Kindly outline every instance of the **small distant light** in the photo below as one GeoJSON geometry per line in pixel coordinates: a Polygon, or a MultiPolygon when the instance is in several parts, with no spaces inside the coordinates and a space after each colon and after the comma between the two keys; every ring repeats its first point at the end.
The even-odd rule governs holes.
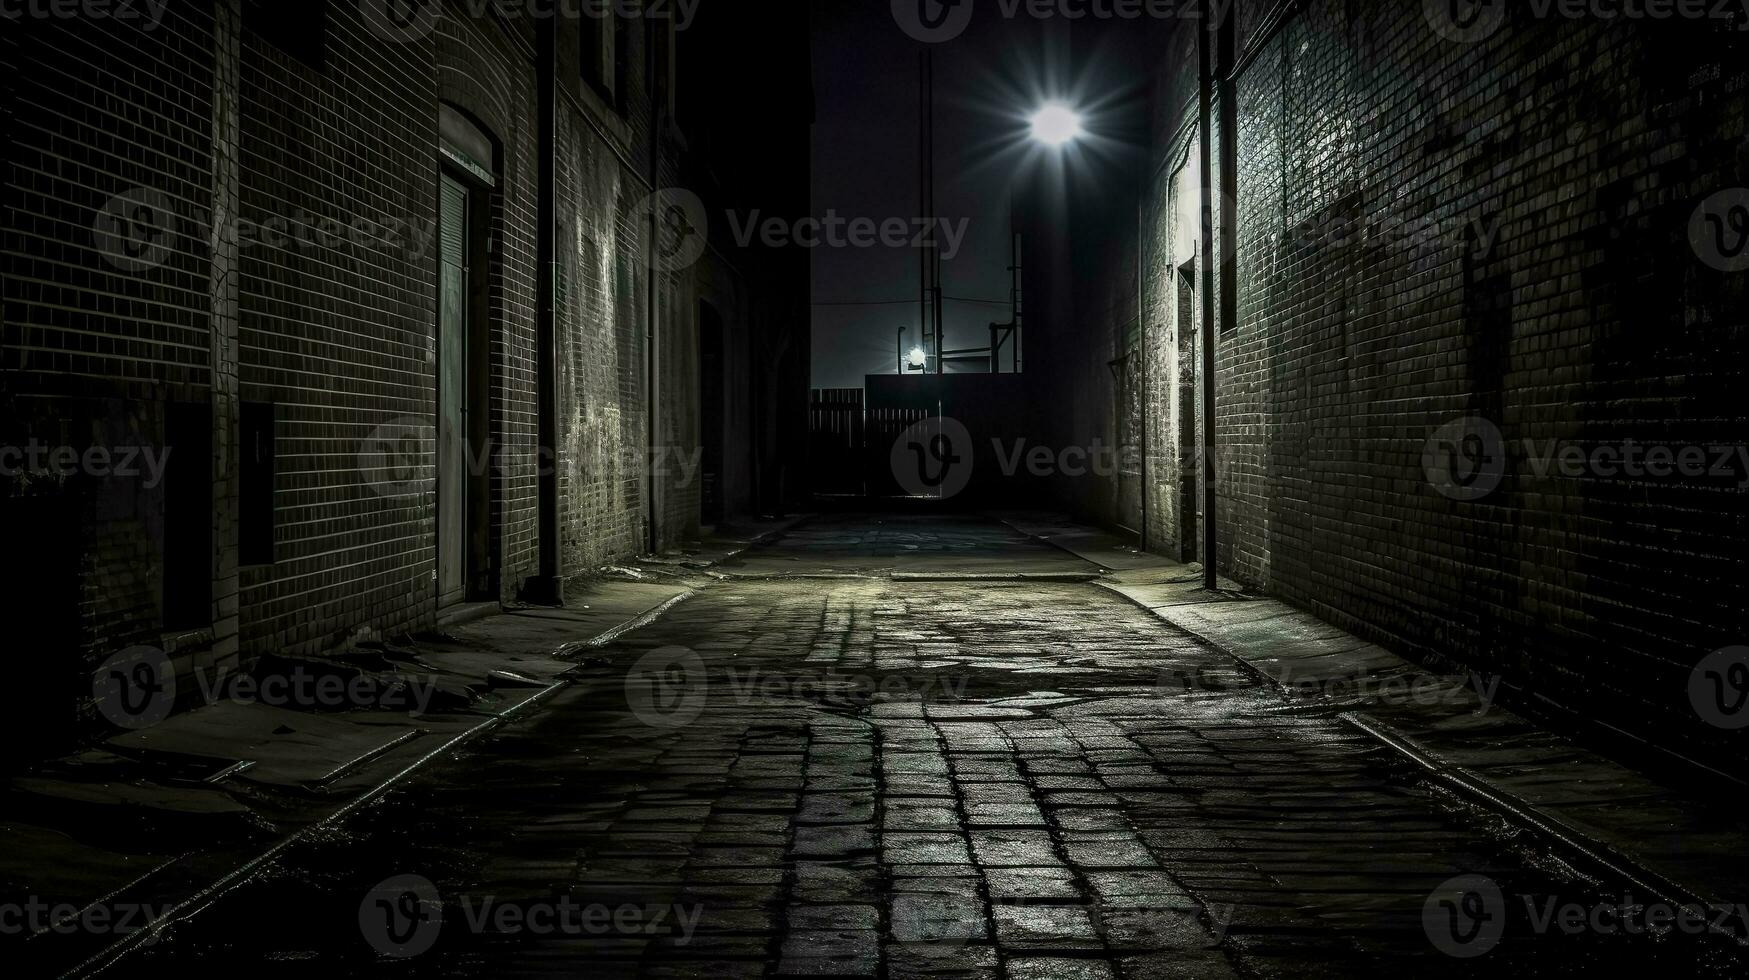
{"type": "Polygon", "coordinates": [[[1063,146],[1083,134],[1082,117],[1067,106],[1060,103],[1048,103],[1039,109],[1031,118],[1032,135],[1034,139],[1051,146],[1063,146]]]}
{"type": "Polygon", "coordinates": [[[926,366],[927,358],[926,352],[920,347],[916,347],[911,350],[909,354],[909,363],[912,368],[922,368],[926,366]]]}

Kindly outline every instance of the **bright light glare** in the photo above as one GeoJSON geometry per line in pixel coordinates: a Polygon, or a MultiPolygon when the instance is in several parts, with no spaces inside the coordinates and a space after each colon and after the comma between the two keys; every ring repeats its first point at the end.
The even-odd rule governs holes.
{"type": "Polygon", "coordinates": [[[920,347],[916,347],[911,350],[909,356],[909,362],[911,367],[920,368],[925,366],[927,357],[926,352],[920,347]]]}
{"type": "Polygon", "coordinates": [[[1077,138],[1083,132],[1081,116],[1062,103],[1047,103],[1030,118],[1033,139],[1052,146],[1061,146],[1077,138]]]}

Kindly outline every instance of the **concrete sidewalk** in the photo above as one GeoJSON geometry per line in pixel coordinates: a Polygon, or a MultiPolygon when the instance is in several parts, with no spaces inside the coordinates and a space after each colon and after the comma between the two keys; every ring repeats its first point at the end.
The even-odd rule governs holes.
{"type": "Polygon", "coordinates": [[[1219,593],[1203,589],[1201,568],[1138,552],[1115,536],[1049,515],[1011,513],[996,515],[1008,525],[1107,569],[1101,584],[1248,665],[1279,688],[1289,711],[1331,711],[1409,758],[1453,789],[1509,815],[1516,823],[1645,888],[1645,900],[1719,905],[1742,901],[1749,886],[1749,826],[1740,809],[1675,788],[1552,733],[1497,703],[1498,682],[1479,676],[1440,676],[1276,599],[1243,593],[1237,584],[1222,580],[1219,593]]]}
{"type": "Polygon", "coordinates": [[[594,649],[649,621],[711,580],[706,571],[797,521],[782,519],[729,527],[686,550],[624,562],[573,582],[565,607],[473,607],[466,618],[415,636],[367,643],[320,658],[273,658],[248,677],[297,675],[310,681],[301,694],[317,690],[316,677],[357,684],[374,694],[366,703],[333,704],[224,686],[243,678],[199,678],[204,704],[13,777],[6,791],[6,819],[0,823],[0,903],[33,910],[24,937],[7,937],[7,958],[65,970],[128,940],[138,926],[86,927],[93,916],[121,921],[123,909],[151,916],[214,897],[299,838],[332,825],[432,762],[449,757],[474,739],[535,707],[569,683],[568,675],[594,649]]]}

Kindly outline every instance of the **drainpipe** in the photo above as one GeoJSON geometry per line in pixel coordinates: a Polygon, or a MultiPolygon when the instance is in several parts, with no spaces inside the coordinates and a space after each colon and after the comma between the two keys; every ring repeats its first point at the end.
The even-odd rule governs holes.
{"type": "MultiPolygon", "coordinates": [[[[658,360],[659,349],[658,288],[659,269],[657,239],[661,216],[655,206],[647,209],[648,226],[646,235],[647,307],[646,377],[647,391],[646,454],[644,464],[646,468],[647,546],[650,555],[658,553],[660,512],[655,461],[661,420],[658,360]]],[[[645,90],[650,96],[648,181],[653,193],[660,196],[662,187],[659,162],[661,130],[665,120],[665,108],[657,88],[654,24],[661,23],[647,18],[645,34],[645,90]]]]}
{"type": "Polygon", "coordinates": [[[536,376],[537,397],[538,577],[526,587],[532,601],[563,604],[561,541],[559,521],[559,484],[556,329],[557,195],[557,132],[556,37],[554,23],[550,20],[540,23],[537,36],[537,109],[539,116],[537,270],[537,337],[536,376]]]}
{"type": "Polygon", "coordinates": [[[1141,507],[1140,550],[1147,553],[1149,546],[1149,522],[1152,485],[1149,473],[1149,449],[1151,442],[1151,346],[1145,310],[1144,263],[1147,194],[1146,190],[1150,175],[1151,151],[1144,145],[1138,167],[1135,225],[1136,235],[1136,316],[1141,345],[1140,379],[1141,383],[1141,507]]]}
{"type": "MultiPolygon", "coordinates": [[[[1218,529],[1215,454],[1216,358],[1215,349],[1217,335],[1214,263],[1215,249],[1212,159],[1214,83],[1213,46],[1216,40],[1205,27],[1199,31],[1198,56],[1199,63],[1200,189],[1203,210],[1201,228],[1201,379],[1202,417],[1199,446],[1202,465],[1204,519],[1201,524],[1203,543],[1204,587],[1211,591],[1217,588],[1218,529]]],[[[1230,139],[1230,134],[1222,132],[1223,139],[1230,139]]]]}

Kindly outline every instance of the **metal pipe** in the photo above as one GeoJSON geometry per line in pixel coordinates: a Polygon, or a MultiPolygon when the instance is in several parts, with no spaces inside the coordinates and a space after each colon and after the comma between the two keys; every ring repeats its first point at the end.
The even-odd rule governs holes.
{"type": "Polygon", "coordinates": [[[557,132],[556,39],[554,23],[542,22],[537,32],[537,98],[539,155],[537,165],[537,326],[536,361],[537,413],[537,497],[538,577],[529,590],[534,601],[563,603],[561,537],[559,522],[559,483],[556,334],[557,330],[556,286],[557,240],[557,132]]]}
{"type": "Polygon", "coordinates": [[[1149,448],[1151,444],[1151,347],[1145,309],[1144,268],[1146,188],[1149,172],[1149,153],[1144,144],[1138,164],[1136,212],[1136,319],[1140,337],[1142,361],[1140,369],[1141,390],[1141,510],[1140,551],[1148,552],[1150,502],[1153,490],[1149,472],[1149,448]]]}
{"type": "MultiPolygon", "coordinates": [[[[646,374],[647,396],[646,431],[646,495],[648,511],[647,530],[649,552],[653,554],[660,551],[660,488],[652,462],[656,457],[661,417],[659,356],[660,352],[658,242],[661,216],[653,206],[648,209],[646,270],[647,282],[647,313],[646,374]]],[[[649,183],[654,187],[660,186],[660,158],[662,129],[666,119],[666,111],[658,94],[657,85],[654,31],[668,22],[646,18],[644,59],[645,90],[656,103],[649,117],[649,183]]]]}
{"type": "Polygon", "coordinates": [[[1212,591],[1217,588],[1218,533],[1215,454],[1215,342],[1217,333],[1215,300],[1212,149],[1213,133],[1212,120],[1214,71],[1212,43],[1208,27],[1199,30],[1199,119],[1200,123],[1199,174],[1202,207],[1201,236],[1202,263],[1201,304],[1201,373],[1202,417],[1199,448],[1202,464],[1204,519],[1201,523],[1203,541],[1204,587],[1212,591]]]}

